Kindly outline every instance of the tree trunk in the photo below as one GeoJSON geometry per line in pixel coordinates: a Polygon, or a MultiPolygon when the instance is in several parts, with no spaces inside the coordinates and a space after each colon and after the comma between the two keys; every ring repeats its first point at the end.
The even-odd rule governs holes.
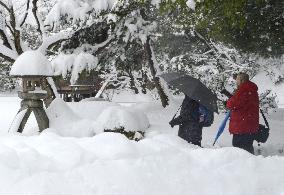
{"type": "Polygon", "coordinates": [[[157,90],[161,100],[162,106],[165,107],[170,104],[167,102],[169,101],[167,96],[164,91],[164,90],[161,85],[158,77],[156,77],[156,70],[154,64],[154,62],[152,58],[153,57],[151,48],[150,43],[150,37],[148,36],[145,44],[145,48],[147,56],[148,63],[151,73],[151,74],[153,78],[154,84],[157,90]]]}
{"type": "Polygon", "coordinates": [[[148,80],[147,75],[142,69],[142,78],[141,83],[142,93],[145,94],[147,93],[147,89],[146,91],[147,87],[147,84],[148,80]]]}
{"type": "Polygon", "coordinates": [[[135,84],[135,80],[133,75],[130,69],[128,70],[127,71],[127,72],[130,78],[130,87],[134,92],[136,94],[140,93],[139,92],[135,84]]]}

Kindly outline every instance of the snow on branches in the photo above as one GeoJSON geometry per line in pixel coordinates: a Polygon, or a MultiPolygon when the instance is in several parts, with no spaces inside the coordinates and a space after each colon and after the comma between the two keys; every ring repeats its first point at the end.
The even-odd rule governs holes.
{"type": "Polygon", "coordinates": [[[28,0],[22,1],[16,0],[8,1],[0,0],[0,8],[1,12],[0,19],[1,23],[0,34],[2,40],[2,44],[0,46],[0,56],[6,60],[11,62],[15,61],[17,57],[27,50],[40,48],[40,51],[44,54],[49,49],[53,46],[61,41],[66,40],[73,32],[69,30],[67,28],[65,32],[53,32],[44,26],[44,19],[46,16],[44,15],[50,7],[46,7],[45,1],[40,2],[39,0],[28,0]],[[38,37],[40,45],[29,37],[38,37]],[[25,36],[25,33],[29,34],[32,36],[25,36]],[[38,36],[33,36],[35,33],[38,36]]]}

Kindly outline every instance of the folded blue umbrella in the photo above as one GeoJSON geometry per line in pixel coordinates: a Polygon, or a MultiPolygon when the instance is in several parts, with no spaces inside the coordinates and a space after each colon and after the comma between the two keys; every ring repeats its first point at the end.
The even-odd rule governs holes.
{"type": "Polygon", "coordinates": [[[228,120],[230,117],[230,111],[228,111],[225,116],[225,117],[222,122],[220,126],[219,127],[217,134],[214,141],[213,146],[214,146],[217,140],[223,132],[226,126],[226,124],[228,120]]]}

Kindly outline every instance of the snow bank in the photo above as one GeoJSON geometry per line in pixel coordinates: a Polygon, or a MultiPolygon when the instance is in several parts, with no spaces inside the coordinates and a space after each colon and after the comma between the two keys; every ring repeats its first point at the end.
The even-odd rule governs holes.
{"type": "Polygon", "coordinates": [[[10,75],[37,75],[52,76],[53,74],[52,68],[50,63],[44,55],[40,52],[36,50],[32,51],[27,51],[22,54],[18,57],[14,63],[11,68],[10,75]]]}
{"type": "Polygon", "coordinates": [[[0,181],[1,185],[0,194],[28,194],[32,195],[63,194],[75,195],[82,194],[110,195],[117,194],[129,195],[138,194],[155,195],[159,194],[168,195],[201,194],[252,195],[278,195],[284,193],[284,157],[268,157],[254,156],[242,150],[235,148],[207,149],[195,147],[188,144],[174,135],[157,135],[150,138],[146,138],[139,142],[131,141],[119,134],[105,133],[89,138],[63,138],[54,134],[45,132],[38,136],[31,137],[15,136],[0,137],[0,181]]]}
{"type": "Polygon", "coordinates": [[[80,137],[93,136],[94,134],[94,130],[93,121],[86,119],[84,119],[75,114],[62,99],[58,98],[55,98],[57,99],[53,100],[49,107],[48,107],[46,111],[49,119],[50,124],[50,128],[45,130],[46,131],[50,131],[62,136],[80,137]]]}
{"type": "MultiPolygon", "coordinates": [[[[133,104],[129,107],[124,107],[112,102],[92,101],[67,104],[60,99],[56,99],[47,110],[51,124],[51,128],[44,131],[39,136],[29,136],[5,134],[0,136],[0,194],[27,194],[34,195],[63,194],[76,195],[80,194],[93,195],[106,195],[121,194],[125,195],[142,194],[155,195],[159,194],[168,195],[200,194],[209,195],[221,194],[232,195],[284,195],[283,121],[283,108],[269,117],[271,132],[268,142],[259,147],[255,146],[257,155],[260,148],[262,154],[269,157],[254,156],[240,149],[231,147],[231,136],[226,129],[217,143],[222,148],[212,147],[212,142],[215,136],[218,126],[225,115],[216,115],[214,123],[211,127],[203,129],[203,137],[202,144],[205,148],[200,148],[189,144],[177,136],[177,127],[172,128],[167,124],[181,103],[181,99],[165,109],[161,107],[160,102],[146,102],[133,104]],[[151,125],[147,130],[146,137],[138,142],[128,140],[124,135],[113,133],[101,133],[91,137],[82,137],[92,135],[96,128],[94,121],[102,121],[112,114],[112,110],[118,113],[114,118],[119,116],[123,117],[128,116],[130,110],[133,115],[145,112],[151,125]],[[68,134],[74,137],[63,137],[68,134]]],[[[14,98],[14,105],[7,97],[0,99],[0,108],[9,112],[2,114],[0,126],[4,130],[8,114],[19,109],[19,99],[14,98]]],[[[137,119],[131,119],[131,124],[137,119]]]]}

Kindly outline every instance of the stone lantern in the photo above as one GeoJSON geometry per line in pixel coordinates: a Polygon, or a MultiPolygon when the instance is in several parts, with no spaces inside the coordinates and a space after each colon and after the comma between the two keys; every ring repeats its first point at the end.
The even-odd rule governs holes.
{"type": "Polygon", "coordinates": [[[22,79],[22,91],[18,91],[18,97],[22,99],[21,103],[21,107],[16,117],[17,121],[13,122],[13,130],[22,133],[25,125],[32,111],[34,113],[40,132],[49,127],[49,120],[44,109],[43,104],[43,99],[48,99],[49,93],[46,89],[48,88],[47,77],[52,77],[53,73],[50,63],[44,55],[38,51],[27,51],[20,55],[17,59],[11,68],[10,75],[22,79]]]}

